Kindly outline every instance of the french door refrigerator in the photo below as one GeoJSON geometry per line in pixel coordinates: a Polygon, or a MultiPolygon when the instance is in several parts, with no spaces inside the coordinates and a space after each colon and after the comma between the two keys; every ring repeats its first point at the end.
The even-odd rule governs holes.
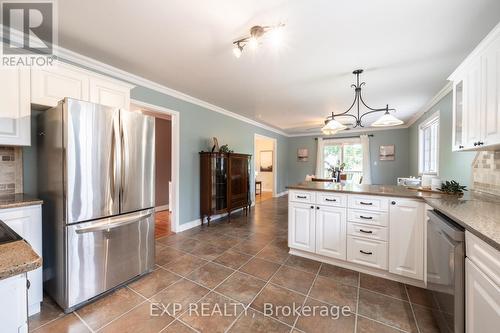
{"type": "Polygon", "coordinates": [[[140,275],[153,270],[154,264],[154,215],[155,133],[154,118],[142,114],[77,100],[66,98],[55,107],[41,113],[38,117],[37,155],[38,165],[39,194],[44,201],[43,210],[43,235],[44,289],[68,313],[76,308],[140,275]]]}

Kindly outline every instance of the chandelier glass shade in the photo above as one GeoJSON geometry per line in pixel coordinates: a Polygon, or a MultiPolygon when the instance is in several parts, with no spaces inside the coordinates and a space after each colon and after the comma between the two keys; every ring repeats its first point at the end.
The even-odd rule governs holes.
{"type": "Polygon", "coordinates": [[[361,120],[367,115],[380,112],[384,112],[384,114],[371,125],[375,127],[384,127],[395,126],[403,124],[404,122],[389,113],[396,110],[389,107],[387,104],[385,108],[373,108],[367,105],[362,96],[362,87],[366,82],[360,82],[359,77],[363,70],[359,69],[352,72],[356,77],[356,84],[352,84],[351,86],[355,91],[354,101],[346,111],[338,114],[333,113],[325,119],[325,124],[322,129],[322,132],[327,135],[333,135],[340,131],[348,128],[349,127],[337,120],[341,118],[344,119],[351,117],[353,118],[353,128],[360,127],[364,127],[361,120]],[[360,110],[362,105],[370,111],[361,114],[360,110]],[[348,113],[355,108],[356,114],[348,113]]]}

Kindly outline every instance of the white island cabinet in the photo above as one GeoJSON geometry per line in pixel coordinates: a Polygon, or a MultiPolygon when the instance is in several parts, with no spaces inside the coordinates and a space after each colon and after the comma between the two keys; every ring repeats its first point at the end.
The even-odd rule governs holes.
{"type": "Polygon", "coordinates": [[[25,273],[9,277],[0,281],[0,331],[3,332],[24,333],[28,332],[27,313],[26,309],[27,305],[26,288],[27,284],[26,273],[25,273]]]}
{"type": "MultiPolygon", "coordinates": [[[[42,226],[41,205],[28,206],[13,208],[0,209],[0,219],[12,229],[27,242],[38,256],[42,257],[42,226]]],[[[42,266],[37,269],[27,272],[27,277],[30,286],[28,290],[28,315],[32,315],[40,312],[40,306],[43,296],[42,266]]]]}
{"type": "Polygon", "coordinates": [[[350,193],[342,193],[338,191],[320,191],[293,189],[289,193],[289,244],[291,254],[296,255],[371,274],[419,286],[424,286],[424,249],[425,245],[424,210],[425,205],[422,200],[387,196],[350,193]]]}
{"type": "Polygon", "coordinates": [[[500,252],[493,248],[471,233],[466,232],[466,261],[465,265],[466,275],[465,287],[466,297],[465,296],[466,303],[465,307],[466,311],[466,333],[489,333],[498,332],[500,325],[500,252]]]}

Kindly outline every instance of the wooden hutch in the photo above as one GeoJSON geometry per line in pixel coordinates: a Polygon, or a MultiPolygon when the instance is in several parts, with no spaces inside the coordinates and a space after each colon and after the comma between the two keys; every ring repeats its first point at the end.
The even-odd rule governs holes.
{"type": "Polygon", "coordinates": [[[206,216],[208,225],[210,224],[211,216],[226,213],[230,216],[231,212],[242,207],[247,215],[251,206],[250,185],[250,165],[251,155],[235,153],[200,152],[200,208],[201,222],[202,226],[206,216]]]}

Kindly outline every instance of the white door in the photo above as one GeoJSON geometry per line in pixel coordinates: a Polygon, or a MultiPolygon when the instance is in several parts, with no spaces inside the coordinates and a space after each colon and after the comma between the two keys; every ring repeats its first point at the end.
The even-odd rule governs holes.
{"type": "Polygon", "coordinates": [[[500,144],[500,38],[487,49],[481,60],[482,66],[481,70],[483,89],[481,89],[481,109],[482,141],[484,141],[484,145],[500,144]]]}
{"type": "MultiPolygon", "coordinates": [[[[41,206],[30,206],[28,207],[5,209],[0,210],[0,219],[5,223],[29,243],[33,250],[42,258],[42,229],[41,206]]],[[[42,266],[40,268],[27,272],[27,277],[30,283],[30,287],[28,291],[28,310],[30,315],[40,312],[40,304],[43,298],[42,266]]]]}
{"type": "Polygon", "coordinates": [[[31,90],[32,88],[31,102],[38,105],[51,107],[57,106],[58,102],[67,97],[85,101],[89,101],[89,77],[84,71],[67,64],[57,62],[56,66],[43,68],[33,67],[31,74],[31,90]]]}
{"type": "Polygon", "coordinates": [[[465,147],[469,148],[477,146],[477,143],[481,141],[481,124],[480,120],[481,100],[481,91],[480,87],[481,83],[481,68],[480,61],[476,61],[467,72],[466,80],[464,83],[464,90],[466,94],[465,99],[465,106],[464,110],[465,122],[463,123],[465,132],[465,147]]]}
{"type": "Polygon", "coordinates": [[[310,204],[290,202],[289,207],[289,247],[315,253],[315,206],[310,204]]]}
{"type": "Polygon", "coordinates": [[[2,67],[0,70],[0,145],[7,145],[28,146],[31,144],[30,133],[31,110],[30,101],[30,72],[29,68],[21,67],[2,67]]]}
{"type": "Polygon", "coordinates": [[[346,208],[321,206],[317,206],[316,213],[316,253],[326,256],[339,259],[346,260],[346,208]]]}
{"type": "Polygon", "coordinates": [[[129,110],[130,106],[130,86],[123,84],[119,84],[114,81],[97,78],[91,78],[90,85],[90,101],[94,103],[125,109],[129,110]]]}
{"type": "Polygon", "coordinates": [[[498,332],[500,325],[500,287],[492,281],[467,258],[466,261],[466,318],[465,322],[466,326],[466,333],[491,333],[498,332]]]}
{"type": "Polygon", "coordinates": [[[424,203],[418,201],[398,198],[392,198],[389,213],[389,271],[392,273],[413,278],[419,280],[423,280],[424,266],[424,203]]]}

